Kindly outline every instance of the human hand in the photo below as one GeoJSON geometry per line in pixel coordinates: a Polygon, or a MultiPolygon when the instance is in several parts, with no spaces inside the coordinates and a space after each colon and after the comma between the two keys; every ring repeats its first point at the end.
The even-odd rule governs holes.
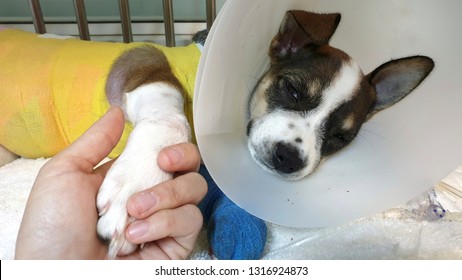
{"type": "Polygon", "coordinates": [[[163,170],[176,173],[177,177],[172,180],[168,180],[149,189],[138,193],[132,196],[127,203],[127,212],[137,220],[128,225],[125,235],[126,239],[136,244],[144,244],[143,249],[137,251],[126,258],[151,259],[184,259],[191,253],[198,235],[202,226],[202,214],[196,206],[204,197],[207,191],[207,184],[204,178],[197,173],[200,163],[200,155],[197,146],[187,143],[167,147],[159,153],[158,164],[163,170]]]}
{"type": "MultiPolygon", "coordinates": [[[[113,107],[81,137],[71,145],[46,163],[39,172],[31,191],[17,238],[15,259],[107,259],[107,246],[98,239],[96,232],[98,215],[95,203],[97,193],[112,162],[93,169],[109,153],[119,140],[124,126],[123,112],[117,107],[113,107]]],[[[144,248],[126,257],[131,259],[184,258],[190,253],[202,225],[202,216],[195,205],[204,197],[207,188],[204,179],[194,171],[198,169],[200,157],[196,147],[192,144],[185,143],[169,147],[161,151],[158,160],[159,166],[169,172],[183,172],[173,179],[162,183],[153,188],[134,195],[127,204],[128,212],[138,220],[127,227],[126,238],[134,243],[146,243],[144,248]],[[141,235],[143,227],[147,229],[145,233],[141,235]]]]}

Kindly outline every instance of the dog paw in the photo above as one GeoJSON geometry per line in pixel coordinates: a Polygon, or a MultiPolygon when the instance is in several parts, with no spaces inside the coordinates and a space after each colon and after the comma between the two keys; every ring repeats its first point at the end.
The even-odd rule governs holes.
{"type": "Polygon", "coordinates": [[[126,205],[128,199],[136,187],[131,184],[127,184],[128,178],[124,178],[124,173],[121,174],[117,164],[108,173],[99,191],[97,199],[97,206],[100,217],[97,226],[97,231],[99,238],[109,243],[109,249],[108,254],[109,258],[114,258],[118,255],[126,255],[132,253],[137,249],[137,245],[130,242],[125,239],[125,228],[133,219],[127,214],[126,205]]]}
{"type": "Polygon", "coordinates": [[[134,194],[138,192],[149,188],[171,178],[172,174],[162,171],[157,165],[157,153],[142,156],[138,154],[127,153],[114,162],[107,174],[97,196],[97,206],[100,218],[97,225],[97,232],[100,239],[108,242],[109,246],[108,257],[112,258],[133,253],[139,246],[130,242],[125,239],[125,232],[127,225],[134,221],[134,218],[130,217],[127,211],[126,206],[128,199],[134,194]]]}

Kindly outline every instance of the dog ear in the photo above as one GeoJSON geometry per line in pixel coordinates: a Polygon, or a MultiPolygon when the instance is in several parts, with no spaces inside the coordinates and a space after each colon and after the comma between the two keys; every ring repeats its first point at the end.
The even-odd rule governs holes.
{"type": "Polygon", "coordinates": [[[434,63],[431,58],[424,56],[414,56],[393,60],[383,64],[366,76],[370,83],[374,88],[376,92],[376,100],[369,113],[369,117],[381,110],[388,108],[402,99],[415,89],[427,76],[431,72],[434,67],[434,63]]]}
{"type": "Polygon", "coordinates": [[[287,11],[282,22],[278,33],[273,39],[270,45],[270,56],[272,61],[276,61],[297,52],[298,50],[315,45],[326,45],[335,31],[341,19],[341,15],[337,13],[331,14],[320,14],[297,10],[287,11]]]}

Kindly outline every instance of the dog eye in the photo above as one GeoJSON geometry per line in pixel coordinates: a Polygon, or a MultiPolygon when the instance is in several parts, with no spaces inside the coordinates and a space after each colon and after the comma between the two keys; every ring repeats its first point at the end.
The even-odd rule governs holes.
{"type": "Polygon", "coordinates": [[[333,134],[333,138],[339,141],[344,142],[344,143],[349,141],[350,140],[350,136],[346,135],[348,134],[339,133],[334,135],[333,134]]]}
{"type": "Polygon", "coordinates": [[[290,96],[296,101],[294,102],[298,102],[299,98],[299,94],[297,90],[295,88],[290,82],[286,80],[285,83],[286,92],[290,94],[290,96]]]}

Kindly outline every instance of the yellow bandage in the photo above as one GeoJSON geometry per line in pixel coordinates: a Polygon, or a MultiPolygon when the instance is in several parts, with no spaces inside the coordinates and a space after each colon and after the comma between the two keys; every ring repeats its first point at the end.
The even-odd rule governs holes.
{"type": "MultiPolygon", "coordinates": [[[[129,43],[89,42],[76,39],[44,39],[35,34],[17,30],[0,31],[0,144],[18,155],[30,158],[47,157],[53,156],[75,140],[109,109],[104,90],[107,77],[113,62],[122,52],[147,43],[129,43]]],[[[192,127],[192,99],[197,68],[200,57],[200,50],[193,44],[185,47],[170,48],[156,45],[166,56],[176,76],[187,93],[185,97],[185,112],[192,127]]],[[[124,147],[132,127],[127,122],[122,138],[110,155],[112,157],[119,155],[124,147]]]]}

